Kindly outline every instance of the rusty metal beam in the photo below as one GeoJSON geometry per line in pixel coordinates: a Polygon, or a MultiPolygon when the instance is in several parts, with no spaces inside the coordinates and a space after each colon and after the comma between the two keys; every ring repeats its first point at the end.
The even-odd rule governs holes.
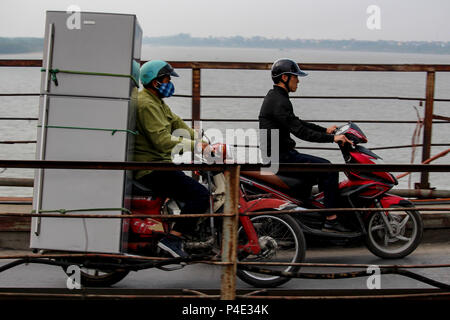
{"type": "Polygon", "coordinates": [[[201,69],[197,68],[193,68],[192,71],[192,108],[191,113],[192,121],[192,125],[193,129],[196,125],[196,122],[200,121],[201,115],[201,107],[200,103],[201,99],[200,95],[201,93],[201,69]]]}
{"type": "MultiPolygon", "coordinates": [[[[386,96],[290,96],[290,99],[331,99],[335,100],[340,99],[368,100],[395,100],[418,101],[426,101],[426,98],[412,97],[386,96]]],[[[266,96],[244,95],[202,95],[199,97],[206,99],[230,99],[234,98],[245,99],[262,99],[266,96]]],[[[435,101],[444,102],[449,102],[450,99],[440,98],[436,98],[435,101]]],[[[191,97],[188,95],[173,95],[180,97],[191,97]]]]}
{"type": "MultiPolygon", "coordinates": [[[[335,122],[346,123],[350,121],[357,123],[374,123],[378,124],[382,123],[391,124],[417,124],[417,120],[378,120],[356,119],[306,119],[303,121],[312,122],[323,122],[327,123],[330,122],[337,123],[335,122]]],[[[230,118],[202,118],[199,120],[206,122],[258,122],[258,119],[242,118],[244,119],[230,118]]],[[[0,120],[38,120],[33,118],[0,118],[0,120]]],[[[432,123],[442,123],[449,124],[450,120],[440,119],[432,123]]],[[[191,118],[184,118],[183,121],[191,121],[191,118]]]]}
{"type": "MultiPolygon", "coordinates": [[[[205,164],[174,164],[170,162],[128,162],[106,161],[64,161],[42,160],[0,160],[0,168],[30,168],[34,169],[38,168],[57,169],[84,169],[107,170],[140,170],[144,169],[161,170],[196,170],[223,171],[240,165],[242,171],[257,171],[270,166],[261,164],[205,164]]],[[[301,164],[295,163],[282,163],[278,165],[280,171],[317,172],[354,170],[367,172],[380,171],[402,172],[406,171],[411,172],[420,172],[424,171],[433,172],[450,172],[450,164],[347,164],[341,163],[337,164],[313,163],[305,163],[301,164]]]]}
{"type": "MultiPolygon", "coordinates": [[[[39,211],[42,213],[18,213],[0,212],[0,217],[17,217],[22,218],[27,217],[68,218],[79,218],[102,219],[102,218],[109,219],[118,219],[151,218],[155,218],[155,215],[143,214],[124,214],[120,215],[108,214],[79,214],[67,213],[70,212],[75,212],[79,210],[67,210],[66,212],[54,213],[50,213],[45,211],[39,211]]],[[[195,218],[216,217],[229,217],[233,214],[222,214],[216,213],[212,214],[202,213],[196,214],[170,215],[161,215],[156,218],[163,220],[195,218]]],[[[102,208],[94,209],[91,211],[96,212],[103,211],[102,208]]],[[[120,211],[121,208],[117,208],[117,210],[107,210],[110,211],[120,211]]],[[[445,208],[440,208],[439,211],[445,210],[445,208]]],[[[438,209],[429,209],[432,211],[436,211],[438,209]]]]}
{"type": "MultiPolygon", "coordinates": [[[[426,99],[424,121],[423,145],[422,150],[422,162],[423,162],[429,159],[431,155],[432,126],[434,103],[435,81],[435,72],[427,72],[426,83],[426,99]]],[[[417,188],[426,189],[430,189],[429,178],[429,172],[421,172],[421,178],[420,183],[415,185],[417,188]]]]}
{"type": "MultiPolygon", "coordinates": [[[[384,71],[423,72],[434,71],[439,72],[450,72],[450,65],[437,64],[349,64],[327,63],[301,63],[302,69],[313,71],[384,71]]],[[[272,62],[268,63],[242,62],[222,62],[210,61],[194,62],[172,61],[170,64],[176,68],[186,68],[217,69],[240,69],[263,70],[268,70],[272,67],[272,62]]]]}
{"type": "MultiPolygon", "coordinates": [[[[433,115],[433,119],[443,120],[447,122],[450,122],[450,117],[443,116],[439,115],[433,115]]],[[[434,101],[437,101],[437,99],[434,99],[434,101]]]]}
{"type": "MultiPolygon", "coordinates": [[[[120,215],[116,214],[76,214],[72,213],[68,214],[69,212],[86,211],[88,210],[66,210],[62,209],[62,211],[56,210],[51,212],[60,212],[58,213],[53,213],[44,211],[40,213],[3,212],[0,212],[0,217],[13,217],[17,218],[32,217],[70,218],[111,219],[122,219],[145,218],[155,218],[155,215],[143,214],[124,214],[120,215]]],[[[276,215],[281,214],[297,214],[314,213],[341,212],[345,213],[358,211],[356,212],[397,211],[404,211],[406,208],[393,207],[395,208],[344,208],[322,209],[283,210],[275,210],[251,212],[247,212],[241,213],[241,215],[254,216],[268,214],[276,215]]],[[[158,216],[158,219],[184,219],[191,218],[214,217],[235,218],[235,213],[212,214],[200,213],[198,214],[168,215],[158,216]]],[[[450,207],[429,207],[417,206],[410,209],[425,212],[437,212],[450,211],[450,207]]],[[[92,211],[104,211],[100,208],[92,211]]],[[[120,211],[120,207],[115,211],[120,211]]],[[[114,211],[110,209],[107,211],[114,211]]]]}
{"type": "Polygon", "coordinates": [[[0,67],[42,67],[42,59],[0,59],[0,67]]]}
{"type": "MultiPolygon", "coordinates": [[[[397,189],[397,188],[389,191],[390,194],[399,195],[405,197],[432,198],[450,198],[450,190],[445,190],[423,189],[397,189]]],[[[0,186],[9,187],[34,187],[34,179],[30,178],[0,178],[0,186]]],[[[313,189],[313,194],[318,192],[317,188],[313,189]]],[[[257,197],[263,196],[262,194],[257,197]]]]}
{"type": "MultiPolygon", "coordinates": [[[[332,123],[340,122],[345,123],[350,121],[357,123],[372,123],[403,124],[417,124],[417,121],[411,120],[372,120],[358,119],[354,120],[350,119],[306,119],[303,121],[312,122],[334,122],[332,123]]],[[[210,122],[258,122],[258,119],[248,119],[226,118],[200,118],[199,121],[210,122]]],[[[31,117],[0,117],[0,120],[9,121],[37,121],[39,118],[31,117]]],[[[433,118],[438,120],[432,123],[443,124],[447,124],[450,122],[450,118],[441,116],[434,115],[433,118]]],[[[192,118],[183,118],[183,121],[192,121],[192,118]]],[[[434,99],[435,102],[439,99],[434,99]]]]}
{"type": "Polygon", "coordinates": [[[0,141],[0,144],[32,144],[36,143],[36,140],[10,140],[6,141],[0,141]]]}
{"type": "Polygon", "coordinates": [[[40,96],[40,94],[38,93],[0,93],[0,97],[9,96],[40,96]]]}
{"type": "MultiPolygon", "coordinates": [[[[334,212],[338,213],[359,212],[376,212],[380,211],[383,212],[400,211],[404,211],[410,207],[392,207],[390,208],[335,208],[313,209],[291,210],[272,210],[251,212],[247,212],[241,213],[241,215],[252,216],[262,215],[267,214],[275,215],[284,214],[293,214],[314,213],[323,213],[334,212]]],[[[439,212],[444,211],[450,211],[450,207],[428,207],[419,206],[415,207],[411,207],[410,210],[425,211],[429,211],[431,212],[435,211],[439,212]]]]}
{"type": "Polygon", "coordinates": [[[12,121],[10,120],[17,121],[15,120],[20,121],[18,120],[27,121],[37,121],[38,119],[39,118],[31,117],[0,117],[0,120],[12,121]]]}
{"type": "MultiPolygon", "coordinates": [[[[125,301],[129,300],[138,301],[145,301],[154,299],[158,301],[183,300],[191,300],[202,299],[217,300],[221,295],[218,289],[199,289],[195,290],[173,289],[104,289],[84,288],[80,290],[73,290],[57,288],[1,288],[0,293],[0,299],[55,300],[66,300],[99,301],[104,300],[125,301]]],[[[376,290],[364,289],[317,289],[301,290],[265,289],[256,291],[252,289],[241,289],[237,290],[236,300],[251,304],[253,299],[266,302],[279,301],[292,301],[296,300],[311,301],[338,301],[342,303],[350,301],[356,303],[360,300],[371,301],[381,300],[394,302],[401,299],[430,302],[431,300],[450,299],[450,293],[444,290],[427,288],[425,289],[380,289],[376,290]]],[[[283,304],[283,309],[293,305],[283,304]]]]}
{"type": "Polygon", "coordinates": [[[238,220],[239,210],[238,206],[239,200],[239,185],[240,167],[234,167],[229,170],[225,171],[226,187],[226,198],[224,206],[224,212],[233,215],[228,217],[223,218],[222,239],[222,262],[229,263],[231,264],[222,267],[221,286],[221,300],[234,300],[236,295],[236,281],[237,259],[237,240],[238,220]]]}
{"type": "MultiPolygon", "coordinates": [[[[350,64],[328,63],[306,63],[301,65],[302,69],[314,71],[387,71],[418,72],[450,72],[450,65],[440,64],[350,64]]],[[[195,69],[234,69],[257,70],[268,70],[272,67],[272,62],[267,63],[265,62],[228,62],[206,61],[197,62],[193,61],[168,61],[174,68],[195,69]]],[[[42,67],[42,59],[0,59],[0,67],[42,67]]],[[[141,63],[145,63],[146,61],[142,59],[141,63]]]]}
{"type": "MultiPolygon", "coordinates": [[[[25,259],[37,258],[42,259],[71,258],[105,258],[118,259],[130,261],[168,261],[173,258],[145,256],[118,254],[88,253],[46,253],[38,254],[20,254],[0,255],[0,260],[25,259]]],[[[353,264],[331,263],[306,263],[270,262],[259,262],[254,261],[250,262],[237,262],[237,265],[262,266],[293,266],[331,268],[367,268],[375,265],[371,264],[353,264]]],[[[391,264],[378,264],[377,267],[381,269],[427,269],[450,268],[450,264],[417,264],[413,265],[391,264]]],[[[195,263],[222,265],[230,264],[231,263],[213,260],[195,260],[195,263]]]]}
{"type": "MultiPolygon", "coordinates": [[[[445,190],[423,189],[391,189],[389,193],[406,197],[431,198],[450,198],[450,190],[445,190]]],[[[33,187],[34,183],[34,179],[30,178],[0,178],[0,186],[15,187],[33,187]]],[[[318,190],[312,192],[318,192],[318,190]]]]}
{"type": "MultiPolygon", "coordinates": [[[[412,97],[386,96],[291,96],[290,99],[331,99],[335,100],[340,99],[367,100],[396,100],[419,101],[426,101],[426,98],[412,97]]],[[[205,99],[261,99],[265,96],[245,95],[207,95],[195,94],[199,97],[205,99]]],[[[0,97],[19,96],[39,96],[42,94],[36,93],[0,93],[0,97]]],[[[193,97],[193,94],[175,94],[174,97],[191,98],[193,97]]],[[[439,102],[449,102],[450,99],[440,98],[435,98],[434,101],[439,102]]],[[[192,69],[195,70],[202,70],[200,69],[192,69]]]]}

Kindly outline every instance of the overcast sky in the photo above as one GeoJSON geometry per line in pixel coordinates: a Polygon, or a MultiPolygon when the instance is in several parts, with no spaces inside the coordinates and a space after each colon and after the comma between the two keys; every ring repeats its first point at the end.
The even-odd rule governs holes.
{"type": "Polygon", "coordinates": [[[71,5],[77,5],[82,11],[99,12],[126,13],[136,14],[146,36],[158,36],[185,33],[200,37],[213,36],[261,36],[270,38],[313,39],[343,39],[421,41],[450,41],[450,0],[68,0],[0,0],[0,37],[44,37],[45,10],[58,10],[65,11],[71,5]],[[370,5],[376,5],[380,10],[378,24],[381,29],[368,29],[367,24],[368,19],[374,18],[374,12],[366,13],[370,5]]]}

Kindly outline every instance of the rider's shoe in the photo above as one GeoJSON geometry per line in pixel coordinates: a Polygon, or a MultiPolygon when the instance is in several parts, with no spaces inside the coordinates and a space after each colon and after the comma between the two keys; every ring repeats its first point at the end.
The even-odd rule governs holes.
{"type": "Polygon", "coordinates": [[[179,237],[172,235],[168,235],[160,240],[158,244],[158,247],[172,255],[175,258],[186,258],[190,255],[186,253],[183,248],[183,240],[179,237]]]}
{"type": "Polygon", "coordinates": [[[347,228],[337,221],[337,219],[329,220],[326,219],[322,229],[322,231],[328,232],[332,232],[349,233],[353,231],[347,228]]]}

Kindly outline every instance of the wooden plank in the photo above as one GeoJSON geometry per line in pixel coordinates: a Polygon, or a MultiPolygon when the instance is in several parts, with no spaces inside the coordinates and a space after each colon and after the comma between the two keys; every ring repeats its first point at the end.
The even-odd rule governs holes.
{"type": "Polygon", "coordinates": [[[32,197],[0,197],[0,203],[5,202],[11,202],[15,203],[20,202],[27,202],[31,204],[32,202],[32,197]]]}
{"type": "Polygon", "coordinates": [[[18,231],[29,232],[31,227],[31,218],[29,217],[0,217],[0,232],[13,232],[18,231]]]}
{"type": "MultiPolygon", "coordinates": [[[[0,232],[6,231],[10,232],[15,231],[29,231],[31,223],[31,217],[0,217],[0,232]]],[[[14,204],[0,204],[0,213],[30,213],[32,209],[31,204],[20,205],[14,204]]],[[[11,199],[21,199],[25,199],[23,198],[8,198],[11,199]]]]}
{"type": "Polygon", "coordinates": [[[33,187],[34,181],[34,179],[28,178],[0,178],[0,186],[5,186],[24,187],[33,187]]]}

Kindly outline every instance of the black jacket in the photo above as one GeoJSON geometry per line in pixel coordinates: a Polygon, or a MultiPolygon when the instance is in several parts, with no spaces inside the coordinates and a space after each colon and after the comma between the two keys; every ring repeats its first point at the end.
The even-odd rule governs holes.
{"type": "MultiPolygon", "coordinates": [[[[326,133],[326,128],[322,127],[318,125],[301,120],[294,113],[292,103],[290,102],[288,92],[284,89],[275,85],[273,89],[269,90],[262,104],[259,116],[259,129],[279,129],[279,147],[280,154],[284,153],[295,148],[295,142],[290,136],[291,133],[300,139],[312,142],[334,142],[334,136],[326,133]]],[[[270,150],[270,138],[268,138],[268,150],[270,150]]],[[[265,141],[261,141],[261,146],[265,146],[265,141]]]]}

